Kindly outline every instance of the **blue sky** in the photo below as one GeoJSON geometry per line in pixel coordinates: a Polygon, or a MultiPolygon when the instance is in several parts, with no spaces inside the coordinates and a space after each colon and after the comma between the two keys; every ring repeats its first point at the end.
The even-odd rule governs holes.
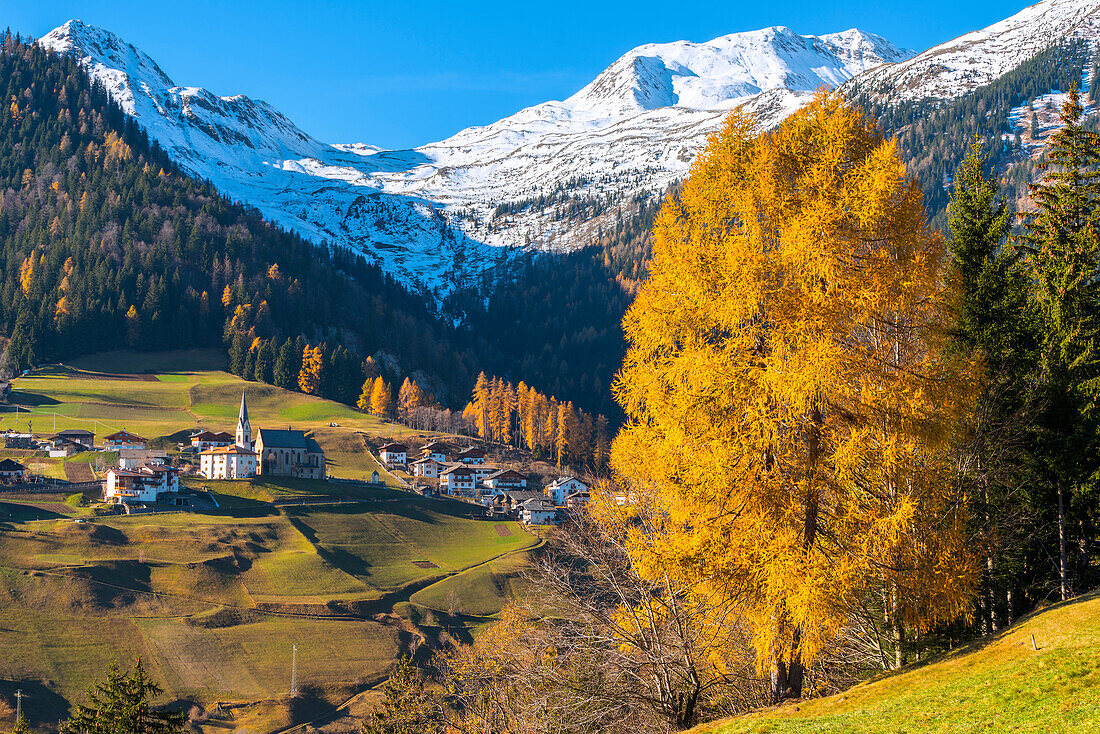
{"type": "Polygon", "coordinates": [[[555,2],[497,2],[322,0],[295,3],[283,0],[0,0],[0,22],[21,33],[40,36],[72,17],[108,28],[151,55],[178,85],[204,86],[221,95],[241,93],[269,101],[315,137],[330,142],[360,142],[389,147],[409,147],[444,138],[466,126],[490,123],[527,105],[571,95],[621,54],[642,43],[681,40],[704,41],[726,33],[784,24],[797,32],[819,34],[855,27],[882,35],[897,44],[920,50],[1009,16],[1029,3],[1018,0],[1006,3],[929,0],[921,3],[852,1],[839,3],[780,0],[747,3],[703,0],[686,2],[562,0],[555,2]]]}

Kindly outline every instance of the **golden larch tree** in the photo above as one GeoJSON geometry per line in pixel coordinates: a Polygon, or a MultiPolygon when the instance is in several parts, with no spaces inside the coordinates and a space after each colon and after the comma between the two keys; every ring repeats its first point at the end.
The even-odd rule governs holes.
{"type": "Polygon", "coordinates": [[[307,346],[303,349],[302,366],[298,378],[299,389],[304,393],[312,395],[319,395],[322,378],[323,366],[323,354],[320,347],[312,348],[307,346]]]}
{"type": "Polygon", "coordinates": [[[364,382],[361,388],[361,391],[356,403],[358,410],[365,413],[370,412],[371,408],[371,401],[374,383],[375,379],[368,377],[364,382]]]}
{"type": "Polygon", "coordinates": [[[371,395],[371,412],[381,417],[388,417],[391,413],[393,409],[393,398],[390,387],[380,375],[375,379],[371,395]]]}
{"type": "Polygon", "coordinates": [[[632,538],[633,557],[642,574],[673,574],[686,587],[709,586],[740,595],[761,673],[772,673],[773,697],[801,695],[803,671],[846,629],[865,600],[885,600],[887,625],[899,636],[968,614],[975,576],[952,460],[953,441],[974,394],[976,366],[945,355],[943,326],[949,301],[944,243],[926,224],[920,188],[905,172],[894,143],[853,107],[835,97],[823,94],[768,133],[756,133],[753,119],[734,112],[693,165],[680,197],[667,199],[656,223],[651,271],[623,322],[629,350],[613,390],[629,419],[612,447],[612,467],[631,492],[661,506],[661,530],[632,538]]]}

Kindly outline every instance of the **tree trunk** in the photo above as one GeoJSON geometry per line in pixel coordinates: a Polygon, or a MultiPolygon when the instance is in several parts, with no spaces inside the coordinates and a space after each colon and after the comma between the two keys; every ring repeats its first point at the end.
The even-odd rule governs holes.
{"type": "Polygon", "coordinates": [[[1013,593],[1011,586],[1009,586],[1006,591],[1007,617],[1007,622],[1009,626],[1013,625],[1015,621],[1013,593]]]}
{"type": "Polygon", "coordinates": [[[1059,556],[1060,592],[1061,600],[1066,600],[1069,596],[1069,591],[1067,581],[1067,563],[1066,540],[1063,489],[1062,480],[1057,480],[1058,514],[1059,556]]]}
{"type": "Polygon", "coordinates": [[[786,664],[783,660],[778,660],[773,664],[772,675],[771,700],[772,705],[776,705],[782,701],[787,688],[787,669],[786,664]]]}
{"type": "Polygon", "coordinates": [[[983,620],[983,636],[998,632],[998,628],[996,615],[993,583],[994,575],[994,560],[992,550],[991,533],[991,518],[987,478],[981,470],[981,465],[979,461],[979,471],[981,475],[982,500],[986,538],[983,544],[986,556],[985,591],[985,612],[983,620]]]}

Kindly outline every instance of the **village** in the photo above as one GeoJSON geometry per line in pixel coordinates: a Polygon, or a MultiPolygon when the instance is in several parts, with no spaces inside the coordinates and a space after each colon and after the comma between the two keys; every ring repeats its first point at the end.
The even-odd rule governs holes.
{"type": "Polygon", "coordinates": [[[444,496],[467,501],[486,508],[487,516],[511,516],[528,525],[556,525],[567,519],[570,512],[582,510],[590,500],[590,483],[571,475],[560,475],[541,488],[535,488],[530,477],[516,468],[487,463],[486,450],[473,446],[455,448],[440,440],[429,440],[414,453],[406,443],[390,442],[378,448],[378,459],[390,470],[402,472],[411,478],[410,487],[426,496],[444,496]]]}
{"type": "MultiPolygon", "coordinates": [[[[181,477],[221,481],[277,477],[304,480],[336,481],[327,475],[325,451],[308,431],[285,428],[252,427],[246,395],[242,392],[235,433],[194,428],[173,450],[152,447],[149,439],[124,429],[103,436],[98,445],[95,432],[74,427],[44,436],[11,430],[4,435],[5,449],[42,452],[55,459],[90,453],[98,454],[94,462],[66,463],[66,482],[72,489],[99,490],[100,512],[138,513],[176,509],[217,507],[217,499],[200,484],[181,482],[181,477]]],[[[486,519],[513,519],[530,526],[556,525],[568,519],[569,513],[584,509],[590,498],[590,482],[572,475],[562,475],[543,483],[538,472],[525,472],[526,466],[511,460],[506,467],[488,462],[486,449],[471,445],[460,447],[432,437],[421,437],[422,445],[390,441],[376,448],[378,462],[404,489],[427,498],[449,498],[478,506],[470,517],[486,519]]],[[[8,490],[38,486],[51,487],[62,480],[33,473],[30,468],[13,457],[0,460],[0,484],[8,490]]],[[[377,470],[368,484],[382,486],[377,470]]]]}

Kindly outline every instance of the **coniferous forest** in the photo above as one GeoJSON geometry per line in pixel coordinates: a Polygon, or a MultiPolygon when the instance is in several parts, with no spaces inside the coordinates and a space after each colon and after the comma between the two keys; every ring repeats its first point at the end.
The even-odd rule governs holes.
{"type": "Polygon", "coordinates": [[[0,328],[12,338],[6,356],[14,369],[111,349],[158,350],[199,346],[226,346],[245,340],[250,350],[257,339],[282,344],[300,339],[339,353],[336,362],[346,376],[332,381],[329,395],[352,403],[363,380],[363,369],[346,365],[380,351],[393,356],[394,373],[419,371],[431,377],[434,391],[454,402],[468,395],[473,375],[467,354],[457,349],[453,331],[436,318],[423,298],[400,287],[376,267],[351,254],[316,247],[267,223],[256,213],[224,199],[209,184],[183,176],[130,118],[69,58],[59,58],[10,34],[4,35],[0,77],[5,103],[0,109],[0,244],[3,248],[0,293],[0,328]]]}

